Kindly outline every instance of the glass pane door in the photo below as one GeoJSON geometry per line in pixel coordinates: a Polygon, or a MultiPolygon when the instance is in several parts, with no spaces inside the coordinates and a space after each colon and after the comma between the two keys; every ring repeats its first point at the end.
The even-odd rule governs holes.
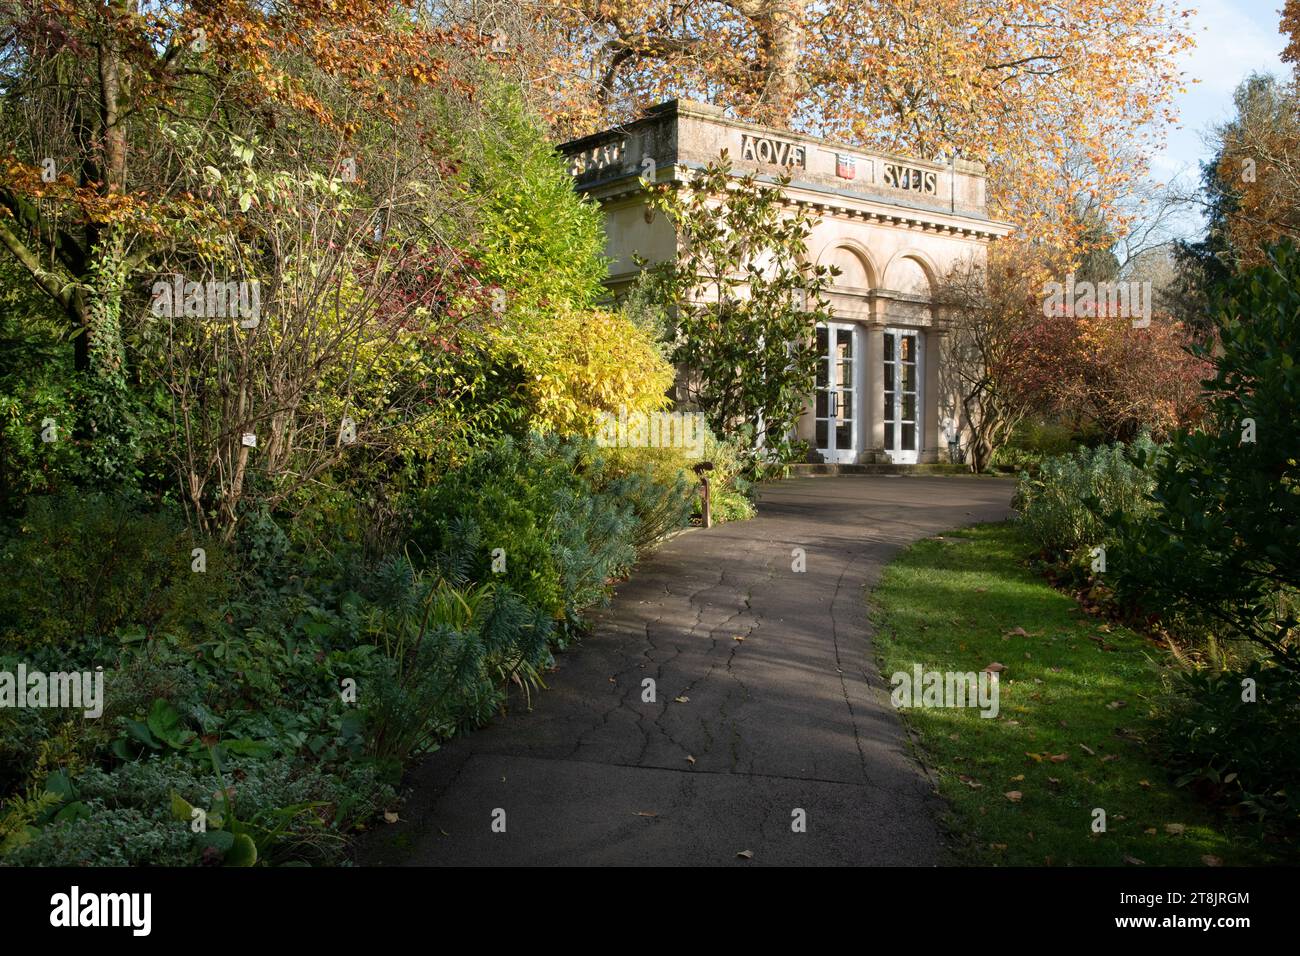
{"type": "Polygon", "coordinates": [[[856,458],[855,435],[856,393],[856,332],[852,325],[832,323],[818,326],[816,332],[818,359],[815,387],[815,445],[826,462],[852,462],[856,458]]]}
{"type": "Polygon", "coordinates": [[[918,333],[894,329],[884,332],[884,360],[882,374],[884,397],[884,449],[894,463],[915,463],[917,459],[920,420],[918,333]]]}

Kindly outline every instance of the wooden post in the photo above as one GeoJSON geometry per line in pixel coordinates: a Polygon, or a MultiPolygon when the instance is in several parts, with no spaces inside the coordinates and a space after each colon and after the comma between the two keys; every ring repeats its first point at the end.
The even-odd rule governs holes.
{"type": "Polygon", "coordinates": [[[710,485],[707,473],[715,468],[713,463],[706,461],[695,465],[693,469],[701,480],[702,524],[706,529],[711,527],[711,508],[710,485]]]}

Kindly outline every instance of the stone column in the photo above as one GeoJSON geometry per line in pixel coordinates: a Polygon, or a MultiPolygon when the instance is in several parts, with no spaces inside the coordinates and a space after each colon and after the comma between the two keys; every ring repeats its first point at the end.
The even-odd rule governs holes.
{"type": "Polygon", "coordinates": [[[939,370],[942,351],[945,347],[948,333],[946,329],[933,327],[924,331],[923,367],[923,404],[922,439],[918,461],[923,463],[947,462],[947,445],[940,414],[939,391],[939,370]]]}
{"type": "Polygon", "coordinates": [[[872,318],[863,328],[866,339],[866,368],[861,393],[864,415],[864,441],[863,460],[868,463],[884,461],[884,396],[883,381],[885,302],[878,299],[871,305],[872,318]]]}

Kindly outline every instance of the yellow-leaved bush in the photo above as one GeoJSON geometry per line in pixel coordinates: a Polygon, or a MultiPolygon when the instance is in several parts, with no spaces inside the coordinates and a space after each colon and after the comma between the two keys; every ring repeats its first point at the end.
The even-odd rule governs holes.
{"type": "Polygon", "coordinates": [[[579,310],[563,308],[529,316],[532,321],[512,323],[507,342],[525,371],[528,391],[534,407],[533,423],[537,430],[594,436],[602,413],[612,414],[659,411],[668,405],[667,393],[675,373],[648,332],[621,314],[602,309],[579,310]]]}

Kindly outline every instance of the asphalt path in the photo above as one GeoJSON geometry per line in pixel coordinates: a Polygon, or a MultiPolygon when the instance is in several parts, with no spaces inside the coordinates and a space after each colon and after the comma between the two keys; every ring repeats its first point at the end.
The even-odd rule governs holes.
{"type": "Polygon", "coordinates": [[[764,486],[756,519],[684,532],[644,558],[607,608],[592,615],[593,633],[563,655],[529,710],[516,699],[508,716],[445,746],[407,774],[411,794],[397,824],[382,825],[362,844],[358,862],[372,865],[939,865],[946,860],[933,783],[916,760],[874,661],[864,593],[894,554],[911,542],[958,526],[1008,517],[1011,482],[958,476],[856,476],[798,478],[764,486]]]}

